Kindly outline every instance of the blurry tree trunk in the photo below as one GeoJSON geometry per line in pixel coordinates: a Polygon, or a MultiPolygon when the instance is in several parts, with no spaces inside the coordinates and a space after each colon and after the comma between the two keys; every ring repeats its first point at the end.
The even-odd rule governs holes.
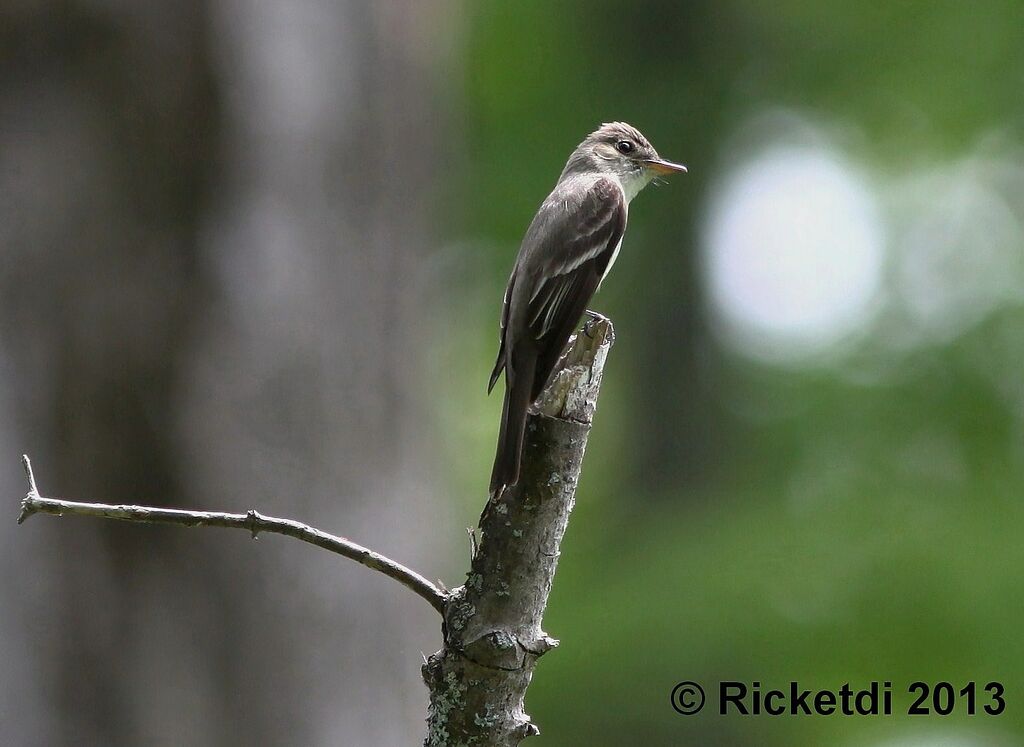
{"type": "MultiPolygon", "coordinates": [[[[433,64],[441,39],[430,12],[418,3],[306,2],[18,3],[0,12],[5,65],[0,83],[0,177],[4,198],[0,382],[24,395],[1,405],[55,488],[118,500],[143,494],[165,505],[261,508],[339,529],[425,568],[431,555],[419,521],[434,506],[414,383],[423,252],[431,245],[424,194],[431,194],[439,132],[433,64]]],[[[72,527],[53,523],[2,547],[40,569],[37,578],[0,581],[6,672],[0,674],[5,739],[14,744],[402,744],[419,737],[426,700],[417,681],[417,650],[434,647],[432,614],[420,601],[307,550],[97,523],[72,527]]]]}
{"type": "MultiPolygon", "coordinates": [[[[4,61],[0,91],[0,177],[3,181],[3,258],[0,345],[8,367],[4,390],[19,393],[8,406],[20,435],[54,470],[53,483],[122,498],[146,486],[157,501],[170,504],[181,496],[181,460],[175,449],[176,390],[186,366],[184,345],[207,307],[196,240],[216,140],[217,110],[202,4],[187,1],[173,5],[64,3],[8,3],[2,17],[4,61]]],[[[1,672],[3,699],[13,710],[3,721],[4,741],[11,744],[137,744],[179,740],[190,726],[199,743],[215,741],[209,716],[222,704],[203,705],[196,701],[216,692],[218,661],[205,650],[203,640],[212,641],[219,590],[215,577],[189,574],[184,560],[198,557],[180,538],[95,525],[71,533],[49,526],[33,537],[4,537],[5,552],[18,552],[18,566],[38,569],[35,578],[4,583],[2,607],[14,621],[0,633],[14,666],[1,672]],[[153,592],[169,585],[203,604],[183,607],[153,592]],[[20,669],[34,673],[28,681],[7,682],[20,669]],[[196,718],[184,724],[177,714],[191,711],[196,718]],[[141,731],[149,718],[160,734],[141,731]]]]}

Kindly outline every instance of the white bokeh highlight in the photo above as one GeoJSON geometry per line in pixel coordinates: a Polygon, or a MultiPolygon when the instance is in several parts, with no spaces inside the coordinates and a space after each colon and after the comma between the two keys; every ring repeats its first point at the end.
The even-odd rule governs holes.
{"type": "Polygon", "coordinates": [[[913,340],[946,344],[961,335],[1003,306],[1024,302],[1024,226],[1022,222],[1024,203],[1020,198],[1024,175],[1017,164],[970,158],[964,162],[917,175],[898,186],[899,201],[908,217],[895,239],[895,294],[902,312],[908,317],[913,340]]]}
{"type": "Polygon", "coordinates": [[[819,145],[773,146],[747,160],[725,178],[713,194],[705,220],[703,248],[705,277],[718,329],[725,343],[743,354],[767,361],[784,362],[818,355],[868,325],[882,278],[885,245],[884,234],[872,193],[854,169],[833,152],[819,145]]]}

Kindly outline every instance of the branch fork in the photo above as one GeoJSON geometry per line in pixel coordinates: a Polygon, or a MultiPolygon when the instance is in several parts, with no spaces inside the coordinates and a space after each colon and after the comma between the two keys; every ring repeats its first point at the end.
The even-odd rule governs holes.
{"type": "Polygon", "coordinates": [[[430,692],[426,745],[474,744],[512,747],[540,731],[524,711],[524,698],[538,658],[559,644],[540,628],[559,557],[559,549],[575,499],[576,486],[600,388],[605,360],[614,339],[612,324],[604,317],[593,319],[571,339],[559,369],[529,413],[520,482],[489,501],[480,517],[479,534],[470,530],[472,564],[465,584],[451,591],[399,563],[361,545],[294,520],[265,516],[253,508],[243,514],[69,501],[41,496],[28,455],[22,458],[29,489],[21,504],[19,524],[34,514],[73,514],[133,522],[244,529],[255,540],[261,532],[285,535],[349,558],[398,582],[424,599],[442,616],[443,648],[425,660],[421,672],[430,692]]]}

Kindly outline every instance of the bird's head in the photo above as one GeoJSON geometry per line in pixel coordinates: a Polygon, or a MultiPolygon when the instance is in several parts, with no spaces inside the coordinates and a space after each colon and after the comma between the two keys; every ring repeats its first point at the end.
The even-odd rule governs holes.
{"type": "Polygon", "coordinates": [[[625,191],[627,199],[631,199],[656,176],[687,172],[686,166],[662,159],[652,145],[640,131],[628,124],[621,122],[605,123],[585,139],[572,154],[563,172],[563,176],[595,172],[617,178],[625,191]]]}

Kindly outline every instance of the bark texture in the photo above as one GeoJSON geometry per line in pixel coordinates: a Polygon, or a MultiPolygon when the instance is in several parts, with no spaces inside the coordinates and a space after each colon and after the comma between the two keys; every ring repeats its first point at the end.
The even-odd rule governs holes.
{"type": "Polygon", "coordinates": [[[614,338],[612,326],[606,319],[592,323],[570,342],[563,364],[538,401],[528,419],[520,482],[487,504],[480,520],[481,540],[476,549],[466,583],[451,593],[444,612],[444,647],[429,658],[422,671],[431,696],[425,745],[516,745],[526,737],[540,733],[524,710],[524,699],[538,658],[558,644],[540,627],[557,565],[559,549],[575,499],[575,492],[600,387],[605,359],[614,338]]]}

